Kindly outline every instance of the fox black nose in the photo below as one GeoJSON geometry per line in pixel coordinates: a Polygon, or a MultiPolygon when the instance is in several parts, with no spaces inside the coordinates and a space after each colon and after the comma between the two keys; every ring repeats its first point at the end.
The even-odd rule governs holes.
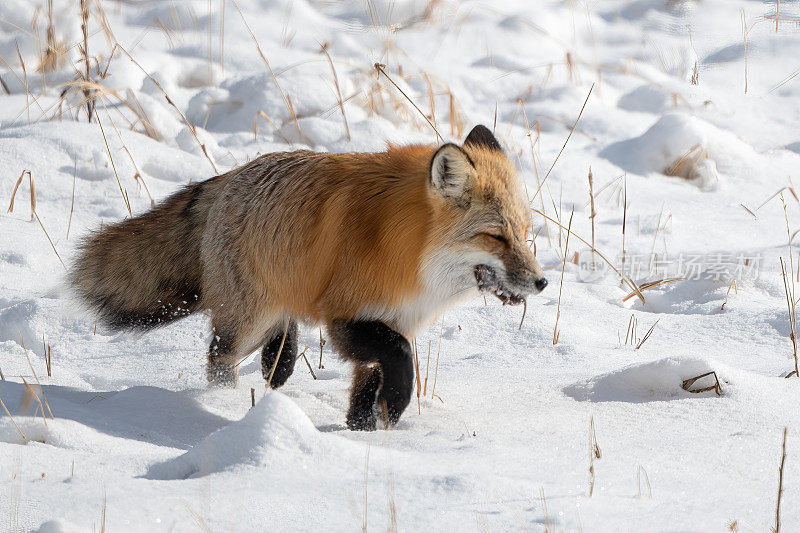
{"type": "Polygon", "coordinates": [[[535,282],[535,286],[539,291],[543,291],[546,287],[548,284],[548,282],[546,278],[541,278],[535,282]]]}

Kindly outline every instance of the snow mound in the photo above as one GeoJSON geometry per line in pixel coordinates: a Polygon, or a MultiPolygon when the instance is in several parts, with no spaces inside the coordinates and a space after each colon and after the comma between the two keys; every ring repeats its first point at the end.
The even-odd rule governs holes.
{"type": "Polygon", "coordinates": [[[653,113],[659,113],[671,107],[673,99],[670,92],[661,87],[649,84],[644,84],[621,96],[618,101],[617,106],[622,109],[630,111],[653,113]]]}
{"type": "Polygon", "coordinates": [[[26,347],[33,349],[38,347],[38,336],[35,330],[31,325],[37,315],[39,310],[39,306],[35,300],[29,299],[27,300],[17,301],[4,308],[0,308],[0,342],[5,341],[12,341],[18,343],[25,342],[26,347]]]}
{"type": "Polygon", "coordinates": [[[325,111],[335,103],[330,92],[319,90],[320,77],[314,74],[299,73],[292,71],[281,77],[281,90],[268,73],[234,77],[223,82],[219,88],[208,88],[201,91],[190,100],[186,115],[191,122],[202,125],[209,131],[220,132],[252,131],[254,122],[262,111],[271,121],[279,123],[292,121],[293,117],[283,97],[288,97],[296,117],[315,116],[325,111]]]}
{"type": "MultiPolygon", "coordinates": [[[[702,397],[716,397],[713,391],[695,394],[682,389],[681,385],[683,381],[714,370],[719,372],[719,368],[712,368],[708,361],[701,359],[671,357],[647,363],[632,365],[619,370],[597,376],[565,387],[563,391],[566,395],[578,401],[605,402],[630,402],[634,403],[702,397]]],[[[697,388],[713,385],[713,375],[697,383],[697,388]]],[[[723,377],[718,374],[721,381],[723,377]]]]}
{"type": "MultiPolygon", "coordinates": [[[[721,312],[723,304],[726,300],[726,290],[728,286],[725,282],[709,279],[690,279],[667,285],[649,291],[644,305],[637,301],[633,306],[640,307],[647,312],[691,315],[698,314],[709,315],[721,312]]],[[[701,271],[706,275],[711,275],[706,271],[701,271]]]]}
{"type": "Polygon", "coordinates": [[[682,113],[671,113],[663,116],[641,136],[611,144],[599,154],[627,171],[642,175],[646,175],[653,172],[681,177],[696,181],[702,190],[714,190],[719,180],[716,163],[709,152],[709,137],[713,132],[713,127],[695,118],[682,113]]]}
{"type": "Polygon", "coordinates": [[[317,455],[325,457],[335,454],[338,458],[350,448],[359,448],[343,438],[321,434],[304,412],[293,402],[281,393],[271,391],[252,408],[242,419],[214,432],[186,453],[174,459],[151,466],[145,477],[151,479],[185,479],[191,477],[199,477],[245,465],[260,467],[286,463],[299,456],[300,458],[317,455]]]}
{"type": "Polygon", "coordinates": [[[72,523],[62,520],[50,520],[41,524],[33,533],[70,533],[83,531],[83,529],[72,523]]]}

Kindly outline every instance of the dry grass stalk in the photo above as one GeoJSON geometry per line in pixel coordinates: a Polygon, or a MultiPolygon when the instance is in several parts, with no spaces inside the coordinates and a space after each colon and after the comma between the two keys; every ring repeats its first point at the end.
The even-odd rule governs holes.
{"type": "Polygon", "coordinates": [[[632,314],[627,327],[626,334],[625,344],[627,347],[629,340],[635,343],[636,334],[636,330],[638,321],[634,314],[632,314]]]}
{"type": "Polygon", "coordinates": [[[779,258],[785,291],[790,328],[790,342],[792,343],[793,355],[795,365],[795,369],[786,376],[787,378],[793,376],[800,376],[800,372],[798,368],[797,326],[796,317],[796,301],[794,297],[794,280],[790,274],[787,274],[785,264],[782,258],[779,258]],[[791,287],[787,278],[791,279],[791,287]]]}
{"type": "Polygon", "coordinates": [[[52,377],[51,370],[51,348],[50,344],[45,342],[45,338],[43,333],[43,352],[45,360],[46,369],[48,377],[52,377]]]}
{"type": "Polygon", "coordinates": [[[625,243],[626,226],[627,214],[627,180],[626,175],[623,179],[622,204],[623,210],[622,233],[622,246],[621,265],[622,273],[625,273],[626,254],[625,243]]]}
{"type": "Polygon", "coordinates": [[[747,94],[748,88],[748,57],[747,34],[748,32],[746,22],[745,14],[744,9],[741,9],[741,20],[742,32],[744,47],[744,93],[747,94]]]}
{"type": "Polygon", "coordinates": [[[786,442],[788,430],[788,427],[784,427],[782,447],[782,455],[779,470],[779,483],[776,510],[775,525],[772,531],[775,533],[780,533],[780,528],[781,524],[780,519],[780,514],[781,502],[783,491],[783,478],[786,456],[786,442]]]}
{"type": "Polygon", "coordinates": [[[435,372],[431,398],[435,397],[435,387],[437,382],[438,372],[438,364],[441,346],[441,341],[443,333],[444,316],[443,314],[440,329],[440,334],[438,343],[437,354],[435,365],[435,372]]]}
{"type": "Polygon", "coordinates": [[[303,135],[296,115],[290,100],[280,85],[275,74],[272,69],[269,62],[263,52],[253,32],[245,18],[236,0],[231,0],[236,8],[247,30],[255,44],[259,55],[264,63],[271,77],[276,88],[279,92],[294,122],[300,139],[303,139],[303,135]]]}
{"type": "MultiPolygon", "coordinates": [[[[458,138],[462,137],[464,127],[464,123],[460,113],[458,111],[455,98],[451,90],[448,87],[449,111],[451,136],[458,138]]],[[[495,117],[494,121],[496,125],[496,108],[495,111],[495,117]]]]}
{"type": "Polygon", "coordinates": [[[687,150],[667,168],[663,171],[666,175],[676,177],[691,178],[697,175],[695,168],[700,161],[708,160],[709,156],[708,152],[701,144],[696,144],[687,150]]]}
{"type": "Polygon", "coordinates": [[[364,482],[364,513],[362,527],[362,532],[367,533],[368,500],[368,473],[369,465],[370,445],[367,446],[365,461],[364,482]]]}
{"type": "Polygon", "coordinates": [[[7,213],[13,213],[15,197],[18,189],[21,184],[24,177],[27,173],[29,179],[31,213],[31,220],[33,220],[36,208],[36,194],[35,183],[30,170],[23,170],[13,189],[9,206],[7,213]]]}
{"type": "Polygon", "coordinates": [[[102,508],[101,513],[101,518],[100,533],[106,533],[106,520],[107,502],[107,498],[105,492],[104,492],[102,508]]]}
{"type": "Polygon", "coordinates": [[[769,93],[773,92],[792,80],[800,74],[800,69],[797,69],[775,85],[769,89],[769,93]]]}
{"type": "MultiPolygon", "coordinates": [[[[616,185],[612,191],[617,190],[620,181],[624,180],[626,174],[622,174],[612,179],[601,187],[595,194],[594,192],[593,198],[596,199],[607,189],[611,186],[616,185]]],[[[584,206],[584,208],[589,206],[591,202],[587,202],[584,206]]]]}
{"type": "MultiPolygon", "coordinates": [[[[81,29],[83,38],[83,45],[79,47],[80,52],[84,62],[85,70],[83,76],[83,80],[87,82],[91,82],[91,73],[88,46],[88,30],[89,8],[89,4],[87,0],[80,0],[81,29]]],[[[88,121],[91,122],[95,107],[94,97],[89,89],[84,89],[84,96],[86,100],[86,106],[88,121]]]]}
{"type": "Polygon", "coordinates": [[[429,338],[429,343],[428,350],[426,368],[426,374],[423,389],[423,396],[427,396],[427,385],[429,374],[429,369],[431,350],[431,341],[429,338]]]}
{"type": "Polygon", "coordinates": [[[590,419],[590,460],[589,473],[590,477],[589,486],[589,497],[592,497],[595,484],[595,478],[594,461],[602,458],[602,453],[597,442],[593,415],[590,419]]]}
{"type": "MultiPolygon", "coordinates": [[[[27,90],[27,79],[24,67],[24,62],[22,63],[24,76],[24,79],[20,77],[7,61],[0,54],[0,61],[6,68],[17,80],[22,86],[26,88],[26,105],[24,110],[9,124],[5,127],[9,127],[13,125],[22,113],[27,111],[29,116],[29,111],[31,103],[35,103],[39,109],[43,116],[45,112],[38,100],[38,99],[27,90]],[[32,97],[32,102],[29,101],[32,97]]],[[[0,77],[0,84],[6,92],[7,94],[11,94],[10,90],[4,81],[0,77]]],[[[28,120],[30,123],[30,118],[28,115],[28,120]]],[[[21,60],[21,54],[20,56],[20,62],[21,60]]]]}
{"type": "Polygon", "coordinates": [[[336,71],[331,57],[325,45],[321,45],[321,49],[326,56],[330,66],[333,78],[339,106],[343,120],[348,141],[351,141],[351,135],[344,107],[344,105],[336,71]]]}
{"type": "MultiPolygon", "coordinates": [[[[595,245],[595,218],[597,214],[595,207],[594,201],[593,186],[593,176],[592,172],[591,167],[589,167],[588,176],[590,203],[590,210],[589,217],[591,225],[591,245],[593,249],[595,245]]],[[[596,270],[595,269],[594,260],[594,252],[592,252],[592,271],[596,270]]]]}
{"type": "Polygon", "coordinates": [[[795,284],[793,276],[793,256],[791,246],[793,236],[790,232],[787,205],[781,192],[780,196],[783,207],[788,241],[789,263],[788,273],[783,259],[779,258],[781,266],[790,324],[790,339],[792,343],[794,363],[794,371],[789,373],[786,377],[794,375],[800,377],[800,369],[798,359],[797,334],[796,297],[795,284]]]}
{"type": "Polygon", "coordinates": [[[417,345],[416,338],[414,338],[412,344],[413,344],[414,358],[414,366],[416,378],[416,393],[418,404],[418,414],[421,415],[421,401],[420,397],[421,393],[421,382],[419,366],[419,361],[417,345]]]}
{"type": "Polygon", "coordinates": [[[66,266],[56,248],[53,242],[38,216],[38,214],[34,213],[36,219],[46,236],[51,246],[60,262],[65,270],[67,270],[66,266]]]}
{"type": "MultiPolygon", "coordinates": [[[[526,316],[527,308],[527,300],[523,298],[523,311],[520,323],[517,331],[521,331],[524,320],[526,316]]],[[[486,306],[486,304],[485,295],[484,300],[486,306]]]]}
{"type": "Polygon", "coordinates": [[[635,350],[637,350],[641,348],[643,344],[647,341],[652,334],[656,326],[660,319],[659,319],[651,326],[644,336],[638,343],[635,348],[635,350]]]}
{"type": "Polygon", "coordinates": [[[255,390],[254,388],[250,388],[251,402],[251,408],[255,407],[255,390]]]}
{"type": "Polygon", "coordinates": [[[393,483],[389,491],[387,499],[388,510],[389,514],[389,522],[387,528],[387,533],[398,533],[397,518],[397,511],[396,504],[393,492],[394,492],[393,483]]]}
{"type": "Polygon", "coordinates": [[[573,60],[571,52],[566,52],[565,57],[565,61],[569,75],[570,83],[575,83],[577,76],[576,68],[574,60],[573,60]]]}
{"type": "Polygon", "coordinates": [[[99,117],[99,115],[96,116],[98,125],[100,129],[109,158],[120,191],[127,210],[130,217],[132,218],[132,212],[126,191],[122,187],[119,177],[103,127],[99,117]]]}
{"type": "Polygon", "coordinates": [[[74,161],[73,181],[71,201],[71,205],[68,223],[68,226],[66,234],[66,238],[68,241],[71,226],[71,222],[74,209],[75,189],[76,182],[76,178],[77,160],[74,161]]]}
{"type": "Polygon", "coordinates": [[[276,356],[269,374],[266,385],[267,389],[269,389],[275,371],[278,363],[280,359],[288,331],[289,321],[288,316],[285,321],[285,325],[283,334],[277,355],[276,356]]]}
{"type": "Polygon", "coordinates": [[[558,154],[551,165],[533,197],[535,199],[536,195],[540,193],[542,187],[547,180],[549,176],[567,145],[579,121],[591,95],[595,85],[595,83],[593,83],[588,93],[576,119],[572,126],[568,135],[558,154]]]}
{"type": "MultiPolygon", "coordinates": [[[[168,45],[170,49],[174,48],[172,33],[157,16],[154,20],[155,23],[166,37],[168,41],[168,45]]],[[[210,21],[210,16],[209,19],[210,21]]]]}
{"type": "Polygon", "coordinates": [[[2,400],[2,398],[0,398],[0,406],[2,406],[4,410],[7,414],[12,423],[16,429],[23,439],[23,440],[26,444],[28,441],[27,437],[24,434],[14,420],[11,414],[2,400]]]}
{"type": "Polygon", "coordinates": [[[322,364],[323,349],[326,342],[322,335],[321,327],[320,326],[319,333],[319,359],[318,368],[320,369],[324,369],[323,362],[322,364]]]}
{"type": "Polygon", "coordinates": [[[543,515],[544,523],[544,533],[550,533],[551,529],[548,510],[547,505],[544,488],[540,486],[540,497],[542,504],[543,515]]]}
{"type": "MultiPolygon", "coordinates": [[[[106,114],[111,123],[116,134],[134,169],[134,175],[133,177],[135,182],[144,186],[145,191],[150,201],[151,208],[155,205],[154,200],[144,179],[141,174],[131,153],[124,141],[120,132],[108,110],[107,106],[104,106],[106,110],[106,114]]],[[[101,95],[101,100],[105,102],[105,101],[101,95]]]]}
{"type": "MultiPolygon", "coordinates": [[[[554,329],[553,340],[553,344],[556,345],[560,336],[560,332],[558,328],[558,323],[560,316],[560,305],[563,286],[563,281],[566,264],[566,260],[562,262],[562,269],[559,290],[556,319],[554,329]]],[[[571,225],[574,214],[574,210],[573,208],[567,228],[567,234],[564,252],[565,259],[568,249],[569,238],[571,233],[571,225]]]]}
{"type": "MultiPolygon", "coordinates": [[[[105,87],[94,81],[85,81],[81,79],[75,79],[60,86],[64,88],[61,94],[62,102],[70,91],[77,91],[84,93],[87,91],[91,92],[93,99],[104,98],[112,96],[121,104],[130,110],[135,116],[137,120],[142,126],[144,134],[151,138],[158,141],[162,141],[163,137],[152,124],[143,108],[133,92],[129,90],[127,92],[127,98],[123,98],[118,92],[112,89],[105,87]]],[[[87,101],[84,99],[77,105],[83,105],[87,101]]],[[[131,122],[132,129],[136,122],[131,122]]],[[[111,109],[116,109],[113,105],[111,109]]],[[[120,114],[127,119],[125,115],[120,114]]]]}
{"type": "MultiPolygon", "coordinates": [[[[654,233],[653,242],[651,248],[650,260],[648,268],[652,270],[653,262],[657,257],[655,253],[655,248],[659,231],[661,228],[661,221],[664,209],[665,203],[663,201],[659,214],[656,227],[654,233]]],[[[671,215],[669,215],[664,223],[664,229],[666,230],[667,225],[670,219],[671,215]]]]}
{"type": "Polygon", "coordinates": [[[52,15],[52,0],[48,0],[47,10],[46,46],[44,51],[41,55],[41,61],[37,71],[43,74],[49,73],[56,70],[65,62],[67,50],[66,41],[60,42],[56,40],[55,30],[52,15]]]}
{"type": "Polygon", "coordinates": [[[726,297],[721,307],[721,311],[723,311],[724,310],[727,303],[730,292],[732,288],[735,290],[735,294],[738,295],[738,287],[735,279],[731,281],[731,282],[726,293],[726,297]]]}
{"type": "Polygon", "coordinates": [[[743,208],[751,215],[755,218],[757,218],[757,216],[748,208],[742,203],[740,203],[740,206],[743,208]]]}
{"type": "Polygon", "coordinates": [[[307,345],[298,357],[298,360],[301,356],[302,357],[306,364],[311,374],[313,379],[316,380],[318,379],[312,368],[308,359],[305,354],[306,354],[306,352],[309,348],[307,345]]]}
{"type": "Polygon", "coordinates": [[[118,42],[112,31],[101,3],[101,0],[94,0],[95,10],[95,18],[99,20],[101,28],[106,38],[109,48],[113,48],[114,43],[118,42]]]}
{"type": "Polygon", "coordinates": [[[711,371],[683,381],[680,387],[690,393],[700,393],[713,390],[718,396],[721,396],[722,390],[717,374],[713,371],[711,371]],[[714,376],[715,382],[713,385],[693,390],[690,390],[692,385],[699,380],[705,377],[711,376],[712,375],[714,376]]]}
{"type": "Polygon", "coordinates": [[[641,497],[642,493],[641,488],[641,480],[643,476],[647,486],[649,499],[652,499],[652,494],[651,485],[649,479],[649,477],[646,472],[642,465],[639,465],[637,471],[637,477],[638,497],[641,497]]]}
{"type": "MultiPolygon", "coordinates": [[[[24,377],[21,377],[26,388],[26,394],[35,399],[39,406],[35,412],[33,417],[35,422],[36,415],[41,409],[42,417],[46,427],[47,424],[44,407],[39,397],[27,382],[24,377]]],[[[23,399],[23,403],[27,403],[27,401],[23,399]]]]}
{"type": "Polygon", "coordinates": [[[135,93],[129,89],[127,89],[125,102],[130,109],[132,109],[144,129],[144,134],[153,139],[159,141],[163,141],[163,136],[152,124],[149,118],[138,99],[135,93]]]}
{"type": "Polygon", "coordinates": [[[433,87],[427,72],[422,71],[422,76],[426,83],[428,91],[428,95],[430,112],[427,116],[433,123],[435,127],[436,124],[435,103],[435,97],[433,87]]]}
{"type": "Polygon", "coordinates": [[[50,344],[48,342],[47,351],[45,358],[46,369],[48,377],[52,377],[52,353],[50,344]]]}
{"type": "MultiPolygon", "coordinates": [[[[591,250],[597,254],[605,263],[609,265],[614,272],[636,293],[642,303],[645,303],[645,299],[635,282],[627,276],[623,275],[606,257],[606,256],[577,234],[570,231],[567,233],[573,235],[584,244],[591,247],[591,250]]],[[[531,207],[532,211],[552,222],[556,224],[562,229],[567,229],[557,221],[540,211],[531,207]]]]}
{"type": "Polygon", "coordinates": [[[220,33],[219,37],[220,41],[219,60],[222,74],[223,78],[225,73],[224,50],[225,26],[225,8],[226,0],[220,0],[220,33]]]}
{"type": "Polygon", "coordinates": [[[23,72],[23,84],[25,91],[26,97],[26,101],[27,121],[29,126],[31,122],[30,119],[30,97],[31,97],[28,85],[27,76],[27,72],[23,58],[22,58],[18,43],[15,40],[16,49],[21,68],[23,72]]]}
{"type": "Polygon", "coordinates": [[[212,0],[208,0],[208,44],[208,81],[209,85],[213,85],[213,56],[212,33],[212,0]]]}
{"type": "Polygon", "coordinates": [[[782,196],[783,191],[788,190],[798,204],[800,206],[800,200],[793,187],[791,186],[784,186],[777,191],[771,195],[758,206],[755,211],[759,210],[771,200],[776,197],[782,196]]]}
{"type": "MultiPolygon", "coordinates": [[[[539,125],[538,120],[535,124],[537,128],[536,139],[534,140],[532,132],[525,109],[523,100],[519,97],[518,102],[520,106],[526,129],[526,136],[528,137],[530,146],[532,161],[534,167],[535,175],[537,182],[537,191],[541,189],[542,185],[540,179],[535,148],[536,143],[539,141],[540,137],[539,125]]],[[[552,240],[547,221],[545,221],[544,227],[550,248],[553,248],[552,240]]],[[[542,213],[546,211],[544,203],[543,195],[539,195],[542,213]]],[[[533,199],[529,199],[529,206],[535,199],[535,194],[533,199]]]]}
{"type": "Polygon", "coordinates": [[[37,374],[32,364],[23,340],[21,332],[19,332],[21,345],[22,345],[29,367],[42,393],[42,398],[52,420],[54,418],[52,412],[48,403],[46,397],[45,393],[37,374]]]}
{"type": "Polygon", "coordinates": [[[200,514],[192,507],[188,501],[181,499],[181,502],[186,510],[192,518],[197,526],[204,533],[212,533],[212,529],[206,522],[200,514]]]}
{"type": "MultiPolygon", "coordinates": [[[[639,291],[643,291],[649,289],[657,288],[657,287],[682,281],[685,281],[685,278],[665,278],[661,279],[644,283],[638,286],[639,291]]],[[[637,295],[637,291],[632,291],[621,300],[625,302],[637,295]]]]}
{"type": "Polygon", "coordinates": [[[278,137],[287,144],[292,144],[292,142],[283,135],[280,132],[277,126],[263,110],[259,110],[254,116],[254,142],[257,138],[258,128],[258,116],[262,117],[265,121],[273,127],[273,134],[278,137]]]}
{"type": "Polygon", "coordinates": [[[444,143],[444,138],[441,136],[436,127],[431,121],[413,101],[394,81],[386,72],[385,69],[386,65],[376,62],[373,67],[378,73],[383,75],[408,101],[419,113],[433,129],[439,141],[444,143]]]}

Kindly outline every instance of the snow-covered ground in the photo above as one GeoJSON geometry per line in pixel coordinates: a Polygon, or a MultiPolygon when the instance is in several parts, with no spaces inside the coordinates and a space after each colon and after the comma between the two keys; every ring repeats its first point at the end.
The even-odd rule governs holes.
{"type": "MultiPolygon", "coordinates": [[[[783,428],[788,427],[781,531],[800,529],[800,379],[784,377],[794,366],[781,257],[799,286],[798,251],[787,243],[800,224],[800,203],[791,188],[800,162],[800,1],[776,3],[738,0],[649,0],[460,2],[409,0],[138,0],[89,2],[88,40],[92,85],[80,84],[82,38],[79,1],[54,0],[51,71],[37,72],[47,45],[47,3],[42,0],[0,1],[0,372],[0,397],[14,419],[0,410],[0,529],[18,531],[215,531],[356,530],[455,531],[767,531],[774,526],[783,428]],[[534,212],[537,254],[552,284],[530,302],[520,331],[521,310],[480,298],[449,312],[416,339],[424,391],[393,430],[354,434],[343,427],[350,370],[325,346],[320,370],[320,329],[306,324],[299,336],[317,379],[301,359],[284,389],[265,395],[258,358],[245,360],[238,389],[208,389],[203,370],[209,323],[201,314],[145,335],[110,333],[74,304],[61,280],[81,237],[105,223],[142,212],[183,184],[209,177],[268,151],[308,148],[331,151],[380,151],[387,143],[436,142],[434,130],[374,65],[378,62],[448,140],[459,140],[478,122],[493,128],[527,183],[533,208],[566,226],[572,214],[573,237],[534,212]],[[640,285],[667,278],[685,278],[644,290],[642,303],[605,263],[591,270],[591,235],[588,172],[593,172],[595,248],[640,285]],[[722,389],[694,394],[680,388],[684,380],[715,371],[722,389]],[[16,190],[13,212],[4,213],[23,170],[34,179],[37,215],[31,219],[29,175],[16,190]],[[22,379],[46,399],[54,417],[44,420],[22,379]],[[94,119],[88,123],[83,90],[97,98],[94,119]],[[592,419],[601,456],[591,461],[592,419]],[[46,375],[45,350],[51,355],[52,376],[46,375]]],[[[689,388],[713,385],[709,376],[689,388]]]]}

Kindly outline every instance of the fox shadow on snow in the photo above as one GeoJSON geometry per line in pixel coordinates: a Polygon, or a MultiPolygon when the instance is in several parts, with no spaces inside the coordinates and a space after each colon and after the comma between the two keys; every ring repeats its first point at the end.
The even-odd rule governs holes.
{"type": "MultiPolygon", "coordinates": [[[[92,392],[57,385],[42,385],[45,396],[56,418],[69,419],[108,435],[187,450],[195,445],[211,433],[231,423],[229,419],[209,412],[197,401],[183,391],[177,392],[150,386],[136,386],[118,391],[92,392]]],[[[23,410],[23,400],[27,392],[25,384],[6,381],[0,383],[0,396],[14,417],[32,415],[36,400],[31,401],[28,409],[23,410]]]]}

